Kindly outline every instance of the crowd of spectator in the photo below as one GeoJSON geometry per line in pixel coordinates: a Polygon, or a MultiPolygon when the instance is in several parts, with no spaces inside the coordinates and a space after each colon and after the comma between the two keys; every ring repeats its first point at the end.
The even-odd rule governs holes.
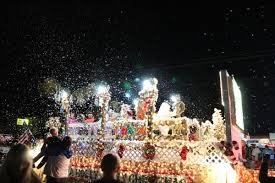
{"type": "Polygon", "coordinates": [[[274,152],[275,154],[274,148],[272,148],[267,145],[263,148],[258,147],[256,144],[251,144],[250,146],[246,145],[245,150],[244,161],[243,159],[244,164],[247,168],[258,169],[259,169],[262,161],[266,154],[267,155],[268,155],[270,159],[271,164],[270,162],[269,168],[274,168],[274,152]]]}
{"type": "MultiPolygon", "coordinates": [[[[70,137],[66,136],[62,138],[58,135],[58,129],[52,128],[50,131],[50,137],[46,138],[39,154],[33,159],[30,155],[28,146],[21,144],[13,145],[5,158],[5,160],[0,170],[1,183],[39,183],[43,181],[33,172],[34,163],[42,158],[41,162],[37,166],[38,169],[44,166],[44,173],[46,176],[47,183],[57,183],[69,177],[70,158],[72,157],[72,153],[71,149],[72,141],[70,137]]],[[[242,161],[247,168],[260,169],[259,178],[260,182],[263,183],[274,182],[275,177],[268,177],[268,168],[274,168],[274,149],[266,145],[264,148],[259,148],[255,143],[249,146],[247,144],[244,149],[242,161]]],[[[119,161],[118,157],[112,154],[108,154],[103,157],[101,164],[101,168],[103,172],[103,176],[100,180],[95,180],[95,183],[119,183],[120,181],[115,179],[115,175],[119,170],[119,161]]]]}
{"type": "MultiPolygon", "coordinates": [[[[13,145],[9,151],[2,166],[1,167],[0,172],[1,182],[6,183],[42,183],[42,181],[33,170],[33,167],[35,167],[35,162],[42,158],[42,159],[38,165],[37,168],[44,166],[44,174],[46,175],[46,179],[47,183],[55,183],[64,182],[69,176],[70,159],[72,156],[71,146],[72,144],[72,139],[67,136],[61,139],[58,135],[58,130],[53,127],[50,131],[51,136],[45,139],[40,153],[33,159],[30,155],[30,150],[27,145],[19,144],[13,145]]],[[[101,168],[103,172],[103,176],[100,180],[95,180],[96,183],[118,183],[121,181],[115,180],[115,175],[119,169],[119,160],[116,156],[111,154],[107,154],[102,158],[101,168]]]]}

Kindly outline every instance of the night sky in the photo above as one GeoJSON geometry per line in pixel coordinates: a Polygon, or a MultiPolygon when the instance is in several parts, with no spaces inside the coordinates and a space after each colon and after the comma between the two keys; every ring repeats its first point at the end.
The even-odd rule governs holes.
{"type": "Polygon", "coordinates": [[[251,134],[267,134],[275,129],[273,113],[275,106],[274,93],[275,87],[275,5],[269,4],[257,3],[239,7],[219,4],[197,4],[193,6],[188,6],[181,4],[154,4],[138,2],[132,3],[121,1],[113,1],[113,3],[103,4],[89,3],[39,4],[34,2],[15,4],[8,4],[1,7],[1,26],[0,30],[1,44],[1,106],[1,112],[0,116],[2,129],[9,130],[9,124],[14,124],[17,117],[25,117],[30,116],[45,117],[54,114],[54,101],[41,95],[37,87],[48,78],[56,79],[65,87],[72,91],[92,83],[107,82],[111,87],[113,100],[124,100],[131,104],[141,86],[140,81],[147,77],[153,76],[159,79],[160,102],[169,98],[172,93],[180,93],[187,106],[186,116],[198,118],[202,120],[211,119],[214,107],[221,108],[218,71],[225,68],[234,76],[241,88],[244,102],[245,124],[251,134]],[[131,99],[127,99],[124,95],[126,91],[131,93],[131,99]]]}

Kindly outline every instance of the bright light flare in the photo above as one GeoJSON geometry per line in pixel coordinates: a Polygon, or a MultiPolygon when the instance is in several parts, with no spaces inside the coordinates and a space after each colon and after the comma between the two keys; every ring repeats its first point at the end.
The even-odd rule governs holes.
{"type": "Polygon", "coordinates": [[[177,96],[176,95],[172,95],[170,98],[170,99],[172,102],[176,102],[177,100],[177,96]]]}
{"type": "Polygon", "coordinates": [[[135,78],[135,82],[140,82],[140,78],[135,78]]]}
{"type": "Polygon", "coordinates": [[[222,75],[222,71],[219,71],[220,87],[221,93],[221,102],[223,106],[225,105],[224,103],[224,99],[223,96],[224,98],[223,88],[222,75]]]}
{"type": "Polygon", "coordinates": [[[61,99],[63,100],[67,98],[68,97],[68,93],[64,90],[62,90],[61,95],[61,99]]]}
{"type": "Polygon", "coordinates": [[[144,80],[143,83],[143,87],[144,89],[152,87],[152,85],[150,81],[151,80],[144,80]]]}
{"type": "Polygon", "coordinates": [[[125,92],[125,97],[129,99],[131,96],[131,94],[127,92],[126,94],[125,92]]]}
{"type": "Polygon", "coordinates": [[[107,87],[103,85],[99,85],[97,89],[97,94],[101,94],[107,92],[107,87]]]}
{"type": "Polygon", "coordinates": [[[233,77],[232,83],[233,81],[233,89],[235,102],[235,106],[236,122],[237,126],[243,130],[244,128],[243,113],[242,96],[241,91],[237,83],[233,77]]]}
{"type": "Polygon", "coordinates": [[[137,107],[138,105],[139,99],[137,98],[133,100],[133,104],[137,107]]]}

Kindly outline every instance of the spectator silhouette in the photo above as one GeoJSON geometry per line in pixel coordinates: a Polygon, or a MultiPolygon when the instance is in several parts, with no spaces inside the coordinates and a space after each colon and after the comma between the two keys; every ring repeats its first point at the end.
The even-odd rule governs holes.
{"type": "Polygon", "coordinates": [[[103,172],[103,177],[95,182],[96,183],[123,183],[118,180],[115,179],[115,174],[118,172],[119,168],[119,162],[118,158],[114,155],[110,154],[108,154],[104,156],[101,162],[101,168],[103,172]]]}
{"type": "Polygon", "coordinates": [[[60,145],[61,141],[58,137],[58,129],[56,128],[51,128],[49,131],[51,135],[51,137],[48,137],[48,138],[44,140],[44,143],[41,149],[41,151],[33,160],[34,163],[40,159],[42,156],[43,158],[37,167],[38,169],[42,167],[47,161],[47,156],[44,155],[48,154],[46,152],[47,149],[51,149],[60,145]]]}
{"type": "Polygon", "coordinates": [[[29,153],[29,149],[26,145],[20,144],[16,144],[18,145],[13,146],[8,153],[5,161],[1,169],[0,173],[1,183],[40,183],[42,182],[37,175],[33,172],[32,167],[33,162],[31,157],[29,153]]]}
{"type": "Polygon", "coordinates": [[[259,181],[262,183],[274,183],[275,181],[275,177],[269,177],[268,174],[268,165],[270,157],[269,155],[265,155],[263,159],[263,162],[262,162],[259,174],[259,181]]]}
{"type": "Polygon", "coordinates": [[[47,162],[44,169],[44,173],[46,174],[47,178],[47,183],[55,183],[60,181],[63,179],[68,177],[69,175],[70,158],[72,157],[72,152],[70,148],[72,143],[72,139],[70,137],[66,136],[58,146],[54,147],[49,146],[46,151],[47,162]]]}

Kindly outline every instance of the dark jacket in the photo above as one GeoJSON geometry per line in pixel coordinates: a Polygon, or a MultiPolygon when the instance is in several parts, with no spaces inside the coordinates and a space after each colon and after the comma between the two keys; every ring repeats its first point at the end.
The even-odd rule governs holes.
{"type": "Polygon", "coordinates": [[[263,162],[260,169],[259,176],[259,181],[262,183],[275,183],[275,177],[269,177],[268,174],[268,164],[267,162],[263,162]]]}

